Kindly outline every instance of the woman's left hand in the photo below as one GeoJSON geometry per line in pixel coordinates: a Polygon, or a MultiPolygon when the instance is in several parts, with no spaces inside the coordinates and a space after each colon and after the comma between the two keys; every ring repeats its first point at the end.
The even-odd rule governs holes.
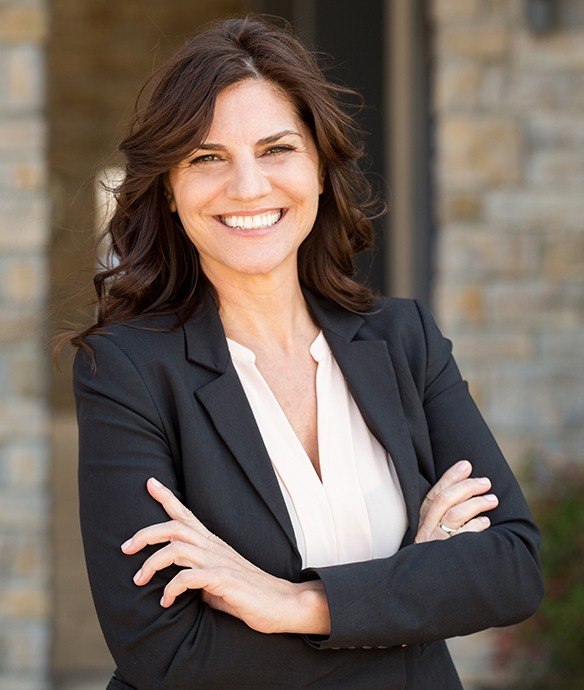
{"type": "Polygon", "coordinates": [[[189,589],[200,589],[202,600],[213,608],[238,618],[255,630],[265,633],[289,632],[326,635],[330,633],[330,616],[322,582],[318,580],[301,583],[293,583],[265,572],[244,558],[209,530],[165,487],[152,477],[146,484],[151,496],[161,504],[172,520],[149,526],[140,530],[120,547],[126,555],[135,554],[147,545],[168,543],[148,558],[134,577],[135,585],[147,584],[156,572],[174,564],[184,568],[167,583],[160,603],[164,607],[170,607],[178,596],[189,589]]]}

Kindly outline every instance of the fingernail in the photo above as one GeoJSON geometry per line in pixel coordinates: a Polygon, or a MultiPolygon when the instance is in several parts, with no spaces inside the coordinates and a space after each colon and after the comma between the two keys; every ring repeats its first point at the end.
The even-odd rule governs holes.
{"type": "Polygon", "coordinates": [[[482,524],[486,525],[490,524],[490,521],[488,517],[483,517],[485,516],[481,517],[480,516],[480,520],[482,524]]]}
{"type": "Polygon", "coordinates": [[[149,480],[153,486],[157,488],[161,488],[162,486],[162,485],[156,478],[152,477],[149,480]]]}
{"type": "Polygon", "coordinates": [[[468,470],[470,466],[470,463],[466,460],[464,460],[457,463],[456,468],[457,471],[462,472],[468,470]]]}
{"type": "Polygon", "coordinates": [[[121,545],[121,549],[124,550],[130,547],[130,546],[132,542],[132,538],[130,538],[121,545]]]}
{"type": "Polygon", "coordinates": [[[166,607],[166,604],[165,599],[164,594],[160,600],[160,605],[164,607],[165,605],[166,607]]]}
{"type": "Polygon", "coordinates": [[[490,483],[491,483],[489,479],[485,477],[483,477],[477,479],[477,482],[483,485],[490,485],[490,483]]]}
{"type": "Polygon", "coordinates": [[[488,501],[493,503],[498,501],[497,497],[494,494],[490,494],[483,497],[488,501]]]}
{"type": "Polygon", "coordinates": [[[141,569],[137,571],[133,578],[133,581],[137,584],[140,579],[141,575],[141,569]]]}

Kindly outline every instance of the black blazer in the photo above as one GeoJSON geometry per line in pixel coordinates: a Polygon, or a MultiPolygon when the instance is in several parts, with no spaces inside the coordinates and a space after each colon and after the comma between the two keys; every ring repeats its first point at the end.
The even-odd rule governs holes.
{"type": "Polygon", "coordinates": [[[516,622],[533,613],[543,593],[538,557],[538,534],[518,485],[461,379],[451,353],[451,344],[440,333],[430,313],[415,300],[381,299],[374,314],[357,315],[304,291],[306,299],[327,340],[369,428],[393,458],[405,499],[409,524],[401,549],[393,557],[302,571],[293,529],[267,452],[230,357],[219,315],[210,297],[184,327],[168,332],[172,317],[143,318],[88,338],[98,360],[96,374],[87,355],[79,351],[74,365],[74,387],[78,408],[80,513],[86,560],[95,604],[106,641],[118,667],[109,688],[167,689],[216,688],[319,688],[453,690],[461,686],[443,639],[516,622]],[[161,590],[173,573],[165,570],[142,588],[131,581],[149,551],[125,557],[119,545],[141,527],[168,519],[161,507],[146,493],[145,482],[151,475],[168,485],[208,528],[262,569],[291,581],[320,576],[328,598],[333,626],[329,637],[319,638],[290,634],[261,635],[234,618],[202,604],[196,590],[183,594],[169,610],[159,606],[161,590]],[[488,476],[500,501],[487,532],[414,545],[420,504],[430,487],[453,463],[469,458],[475,476],[488,476]]]}

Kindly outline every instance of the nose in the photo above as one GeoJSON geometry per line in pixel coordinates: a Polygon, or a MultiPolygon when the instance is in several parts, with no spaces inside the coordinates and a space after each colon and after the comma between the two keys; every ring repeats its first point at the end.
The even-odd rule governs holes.
{"type": "Polygon", "coordinates": [[[226,193],[229,198],[244,201],[249,201],[257,199],[267,195],[271,190],[271,184],[260,163],[255,156],[251,155],[233,162],[231,172],[227,186],[226,193]]]}

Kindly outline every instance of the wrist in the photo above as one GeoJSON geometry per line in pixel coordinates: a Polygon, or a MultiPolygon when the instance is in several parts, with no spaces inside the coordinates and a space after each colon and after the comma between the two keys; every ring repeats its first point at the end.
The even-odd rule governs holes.
{"type": "Polygon", "coordinates": [[[293,600],[292,605],[296,614],[288,632],[300,634],[329,635],[331,627],[330,612],[323,584],[319,579],[300,583],[293,583],[293,600]]]}

